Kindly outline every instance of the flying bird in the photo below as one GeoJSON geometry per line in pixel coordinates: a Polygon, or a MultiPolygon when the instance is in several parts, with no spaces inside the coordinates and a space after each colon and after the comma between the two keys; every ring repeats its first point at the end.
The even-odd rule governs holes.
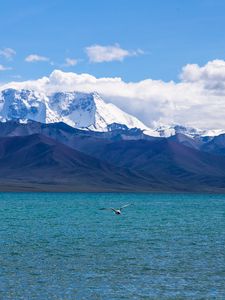
{"type": "Polygon", "coordinates": [[[123,208],[124,210],[124,208],[129,206],[132,204],[127,204],[123,206],[118,209],[112,208],[102,208],[99,210],[109,210],[113,211],[116,215],[121,215],[122,211],[123,208]]]}

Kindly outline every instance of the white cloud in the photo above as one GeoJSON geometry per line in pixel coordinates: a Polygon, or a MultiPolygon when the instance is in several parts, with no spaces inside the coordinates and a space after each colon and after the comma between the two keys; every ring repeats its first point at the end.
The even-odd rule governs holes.
{"type": "Polygon", "coordinates": [[[125,49],[121,48],[119,44],[114,44],[116,45],[105,46],[97,45],[93,45],[85,48],[85,50],[88,56],[90,62],[97,63],[107,62],[116,61],[123,61],[125,57],[131,56],[135,56],[139,54],[143,54],[143,50],[139,49],[135,51],[129,51],[125,49]]]}
{"type": "Polygon", "coordinates": [[[182,124],[205,129],[225,128],[225,120],[224,116],[225,110],[225,61],[221,60],[216,60],[207,63],[205,66],[193,65],[188,65],[183,68],[181,76],[181,81],[177,83],[173,81],[167,82],[148,79],[137,82],[126,82],[119,78],[97,78],[89,74],[78,74],[70,72],[64,72],[57,70],[53,71],[49,77],[44,77],[37,80],[21,82],[12,82],[0,87],[0,89],[9,87],[20,88],[31,88],[49,94],[56,91],[79,91],[90,92],[97,91],[107,102],[111,102],[128,112],[134,115],[149,126],[172,123],[182,124]]]}
{"type": "Polygon", "coordinates": [[[67,58],[66,57],[64,66],[67,67],[71,67],[77,65],[78,61],[77,59],[71,58],[67,58]]]}
{"type": "Polygon", "coordinates": [[[0,64],[0,71],[12,70],[11,69],[13,68],[4,66],[1,64],[0,64]]]}
{"type": "Polygon", "coordinates": [[[14,49],[10,48],[3,48],[5,49],[1,49],[0,52],[0,56],[2,56],[7,59],[10,60],[12,59],[15,54],[16,56],[16,51],[14,49]]]}
{"type": "Polygon", "coordinates": [[[225,61],[221,60],[212,60],[214,61],[210,61],[205,65],[201,67],[199,65],[195,64],[189,64],[183,67],[181,77],[182,80],[192,82],[204,80],[202,81],[221,81],[225,80],[225,61]]]}
{"type": "Polygon", "coordinates": [[[49,58],[44,56],[42,56],[35,54],[32,54],[28,55],[25,59],[26,62],[38,62],[49,61],[49,58]]]}
{"type": "Polygon", "coordinates": [[[221,60],[212,60],[214,61],[210,61],[205,65],[201,67],[199,65],[195,64],[189,64],[185,66],[182,70],[181,79],[186,82],[198,82],[203,84],[205,89],[206,89],[219,92],[224,92],[225,90],[225,61],[221,60]]]}

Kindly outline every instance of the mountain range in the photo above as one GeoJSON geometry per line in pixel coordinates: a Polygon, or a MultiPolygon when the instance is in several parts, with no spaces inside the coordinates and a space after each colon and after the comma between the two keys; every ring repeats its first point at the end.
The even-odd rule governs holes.
{"type": "Polygon", "coordinates": [[[134,117],[124,112],[112,104],[107,103],[96,93],[87,94],[78,92],[68,93],[63,92],[46,95],[30,90],[22,90],[8,89],[0,92],[0,190],[5,191],[93,191],[170,192],[225,192],[225,135],[223,130],[211,131],[199,130],[178,125],[161,126],[157,128],[150,128],[134,117]]]}

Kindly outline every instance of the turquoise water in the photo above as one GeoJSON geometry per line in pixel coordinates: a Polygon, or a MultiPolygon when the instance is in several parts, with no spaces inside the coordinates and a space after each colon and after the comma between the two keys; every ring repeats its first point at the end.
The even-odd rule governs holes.
{"type": "Polygon", "coordinates": [[[107,300],[138,299],[225,299],[225,195],[190,195],[148,194],[82,194],[70,193],[66,194],[46,193],[0,193],[0,299],[6,300],[11,299],[58,299],[82,299],[86,300],[101,299],[107,300]],[[109,211],[102,211],[98,209],[107,206],[119,206],[128,203],[135,204],[123,210],[123,215],[117,216],[109,211]]]}

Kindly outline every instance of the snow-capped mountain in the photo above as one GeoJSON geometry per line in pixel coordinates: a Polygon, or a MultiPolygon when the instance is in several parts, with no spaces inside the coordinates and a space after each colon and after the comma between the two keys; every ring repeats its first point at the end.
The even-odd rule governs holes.
{"type": "Polygon", "coordinates": [[[0,92],[0,121],[18,120],[22,123],[26,123],[28,119],[43,123],[48,123],[63,122],[75,128],[87,130],[107,132],[107,131],[135,129],[142,130],[147,135],[157,137],[169,137],[178,134],[182,134],[192,138],[211,137],[225,133],[225,130],[203,130],[175,124],[167,125],[162,125],[154,129],[148,127],[135,117],[123,111],[111,103],[107,103],[96,93],[66,92],[59,92],[48,95],[32,90],[22,89],[18,90],[14,89],[6,89],[0,92]]]}
{"type": "Polygon", "coordinates": [[[116,127],[117,129],[132,128],[137,128],[146,131],[148,135],[158,136],[158,133],[144,125],[144,124],[135,117],[126,113],[111,103],[107,103],[96,93],[66,92],[58,92],[47,96],[47,95],[31,90],[24,90],[7,89],[0,92],[0,121],[17,120],[21,122],[25,122],[29,119],[43,123],[63,122],[75,128],[86,129],[98,131],[109,131],[116,127]]]}
{"type": "Polygon", "coordinates": [[[188,127],[186,127],[181,125],[174,124],[172,125],[162,125],[155,129],[156,133],[157,131],[160,137],[169,137],[178,134],[182,134],[192,138],[205,137],[210,137],[217,136],[221,134],[225,133],[225,130],[220,129],[216,130],[204,130],[186,126],[188,127]]]}
{"type": "Polygon", "coordinates": [[[156,129],[157,133],[158,132],[161,137],[169,137],[180,133],[190,137],[195,137],[201,135],[202,135],[203,131],[201,130],[196,129],[191,127],[186,127],[181,125],[177,125],[178,124],[174,125],[163,125],[157,128],[156,129]]]}
{"type": "Polygon", "coordinates": [[[20,91],[12,89],[7,89],[0,92],[0,121],[15,120],[25,121],[29,119],[43,123],[45,122],[47,113],[46,109],[47,97],[34,91],[28,90],[20,90],[20,91]]]}

